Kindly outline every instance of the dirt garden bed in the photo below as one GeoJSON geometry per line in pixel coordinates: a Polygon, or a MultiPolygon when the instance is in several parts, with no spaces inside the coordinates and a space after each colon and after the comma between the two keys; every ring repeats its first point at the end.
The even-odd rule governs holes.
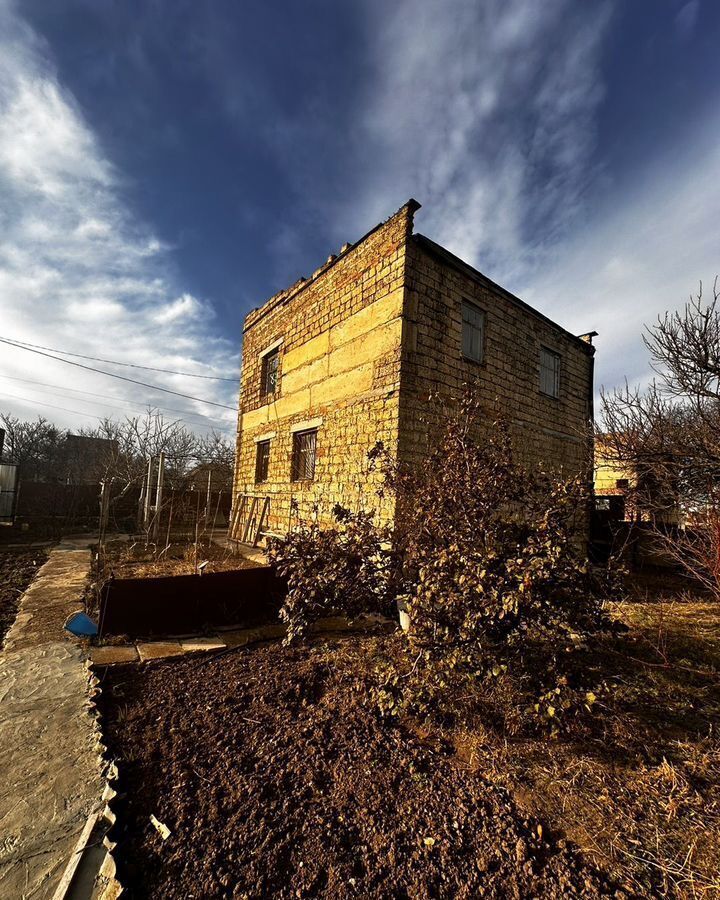
{"type": "Polygon", "coordinates": [[[27,550],[0,550],[0,647],[15,620],[19,608],[21,596],[32,580],[39,567],[47,560],[48,554],[44,549],[35,548],[27,550]]]}
{"type": "Polygon", "coordinates": [[[94,547],[91,576],[86,589],[84,599],[86,611],[94,618],[99,614],[100,598],[102,587],[109,579],[156,578],[168,576],[190,575],[196,573],[200,564],[205,563],[201,570],[205,574],[234,571],[258,567],[263,563],[256,558],[249,558],[237,550],[233,545],[223,546],[206,538],[199,540],[197,544],[179,539],[162,546],[147,544],[144,539],[109,540],[101,547],[94,547]]]}
{"type": "Polygon", "coordinates": [[[394,725],[380,719],[368,698],[378,659],[402,658],[402,635],[356,637],[285,647],[277,643],[200,659],[183,659],[106,671],[102,703],[106,739],[121,771],[119,864],[121,877],[136,897],[527,897],[594,896],[619,889],[618,896],[720,897],[720,676],[720,609],[698,596],[639,593],[635,601],[614,606],[613,613],[631,627],[627,634],[610,637],[586,662],[604,673],[613,691],[597,703],[592,728],[555,739],[507,734],[482,719],[465,728],[421,727],[407,718],[394,725]],[[164,842],[150,822],[151,813],[170,828],[171,837],[164,842]]]}
{"type": "Polygon", "coordinates": [[[205,659],[185,659],[111,670],[105,674],[102,706],[109,751],[118,759],[125,800],[117,805],[121,833],[116,853],[120,878],[134,897],[188,898],[311,897],[524,897],[613,896],[615,890],[569,846],[518,810],[510,795],[457,757],[448,741],[382,722],[365,699],[374,658],[391,650],[397,636],[368,636],[284,648],[279,642],[205,659]],[[151,814],[171,830],[165,842],[151,822],[151,814]]]}

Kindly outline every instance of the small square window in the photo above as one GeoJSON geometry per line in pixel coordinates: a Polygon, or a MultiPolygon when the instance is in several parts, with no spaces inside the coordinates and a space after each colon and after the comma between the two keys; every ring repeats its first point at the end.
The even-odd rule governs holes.
{"type": "Polygon", "coordinates": [[[261,391],[264,396],[275,394],[277,390],[278,383],[279,349],[276,349],[266,354],[262,359],[261,380],[261,391]]]}
{"type": "Polygon", "coordinates": [[[270,440],[258,441],[256,445],[255,481],[256,484],[267,482],[268,478],[270,451],[270,440]]]}
{"type": "Polygon", "coordinates": [[[317,436],[317,429],[295,432],[293,436],[292,471],[292,482],[314,480],[315,471],[317,436]]]}
{"type": "Polygon", "coordinates": [[[467,302],[462,302],[462,353],[465,358],[480,363],[484,360],[485,313],[473,305],[467,302]]]}
{"type": "Polygon", "coordinates": [[[540,391],[545,394],[555,398],[559,398],[560,388],[560,371],[561,359],[560,355],[542,346],[540,353],[540,391]]]}

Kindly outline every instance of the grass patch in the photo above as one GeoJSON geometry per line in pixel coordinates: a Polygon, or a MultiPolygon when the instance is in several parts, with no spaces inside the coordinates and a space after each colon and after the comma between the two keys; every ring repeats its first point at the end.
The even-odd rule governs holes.
{"type": "Polygon", "coordinates": [[[549,740],[507,736],[476,722],[454,733],[455,745],[473,766],[491,768],[493,779],[506,785],[527,810],[566,834],[631,891],[687,898],[720,897],[720,610],[715,602],[686,593],[644,591],[636,591],[636,600],[612,605],[611,614],[629,626],[627,634],[604,640],[585,663],[603,673],[609,686],[586,733],[549,740]]]}

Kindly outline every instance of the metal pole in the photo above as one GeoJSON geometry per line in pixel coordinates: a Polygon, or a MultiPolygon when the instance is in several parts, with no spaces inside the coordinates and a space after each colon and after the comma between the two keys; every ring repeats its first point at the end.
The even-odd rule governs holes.
{"type": "Polygon", "coordinates": [[[208,473],[207,491],[205,513],[205,530],[207,530],[207,524],[210,517],[211,501],[211,486],[212,472],[209,468],[208,473]]]}
{"type": "Polygon", "coordinates": [[[100,526],[100,545],[104,544],[108,524],[109,516],[111,481],[104,480],[101,484],[101,497],[100,501],[101,505],[100,526]]]}
{"type": "Polygon", "coordinates": [[[140,487],[140,491],[138,499],[138,504],[136,520],[137,529],[140,530],[143,526],[144,497],[145,495],[145,478],[144,476],[140,487]]]}
{"type": "Polygon", "coordinates": [[[143,527],[147,529],[149,522],[150,514],[151,492],[152,477],[153,457],[149,457],[148,466],[146,478],[146,482],[143,517],[143,527]]]}
{"type": "Polygon", "coordinates": [[[165,454],[161,451],[158,462],[158,471],[156,493],[154,526],[153,531],[155,540],[157,540],[162,504],[165,461],[165,454]]]}

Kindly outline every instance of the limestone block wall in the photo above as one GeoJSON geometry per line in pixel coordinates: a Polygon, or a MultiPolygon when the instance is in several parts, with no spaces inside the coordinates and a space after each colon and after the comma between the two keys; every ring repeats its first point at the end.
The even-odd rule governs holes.
{"type": "Polygon", "coordinates": [[[377,509],[381,520],[392,521],[395,510],[393,497],[377,498],[381,476],[368,472],[367,452],[380,440],[403,462],[421,466],[439,434],[441,415],[428,397],[436,393],[448,400],[461,394],[464,385],[473,385],[488,412],[488,424],[500,413],[509,421],[518,456],[526,463],[592,478],[592,445],[587,426],[592,413],[593,348],[518,300],[433,242],[412,232],[416,201],[410,201],[393,216],[315,272],[249,314],[245,322],[234,493],[271,498],[269,530],[283,533],[300,517],[328,520],[333,504],[377,509]],[[293,432],[310,426],[318,429],[315,478],[306,482],[291,481],[293,432]],[[484,355],[481,364],[465,359],[462,353],[462,300],[470,301],[485,313],[484,355]],[[556,399],[540,392],[540,347],[545,347],[560,355],[560,393],[556,399]],[[268,399],[261,391],[263,353],[277,347],[279,356],[277,391],[268,399]],[[268,480],[255,485],[256,446],[259,440],[270,440],[268,480]]]}
{"type": "Polygon", "coordinates": [[[234,493],[270,497],[270,531],[285,532],[298,516],[308,519],[316,513],[326,521],[335,502],[355,508],[377,508],[380,518],[391,521],[394,509],[392,498],[378,499],[379,476],[367,473],[367,453],[379,439],[397,453],[404,298],[405,253],[412,230],[412,217],[417,205],[411,202],[335,259],[330,260],[310,278],[297,283],[248,315],[244,325],[242,374],[234,493]],[[315,479],[307,482],[291,481],[293,431],[305,427],[318,427],[315,479]],[[272,346],[279,346],[279,388],[269,400],[261,392],[262,353],[272,346]],[[256,443],[264,439],[271,440],[268,481],[255,485],[256,443]]]}
{"type": "Polygon", "coordinates": [[[405,461],[421,460],[438,434],[439,422],[427,397],[435,393],[447,398],[460,396],[464,384],[473,385],[488,413],[489,423],[499,412],[508,420],[518,456],[523,462],[571,475],[582,474],[591,479],[592,445],[586,426],[591,415],[594,348],[515,299],[426,238],[417,235],[409,241],[406,256],[406,324],[401,375],[400,454],[405,461]],[[462,351],[462,324],[461,301],[469,300],[485,313],[484,359],[480,364],[464,358],[462,351]],[[561,355],[559,398],[547,396],[540,392],[540,350],[543,346],[561,355]]]}

